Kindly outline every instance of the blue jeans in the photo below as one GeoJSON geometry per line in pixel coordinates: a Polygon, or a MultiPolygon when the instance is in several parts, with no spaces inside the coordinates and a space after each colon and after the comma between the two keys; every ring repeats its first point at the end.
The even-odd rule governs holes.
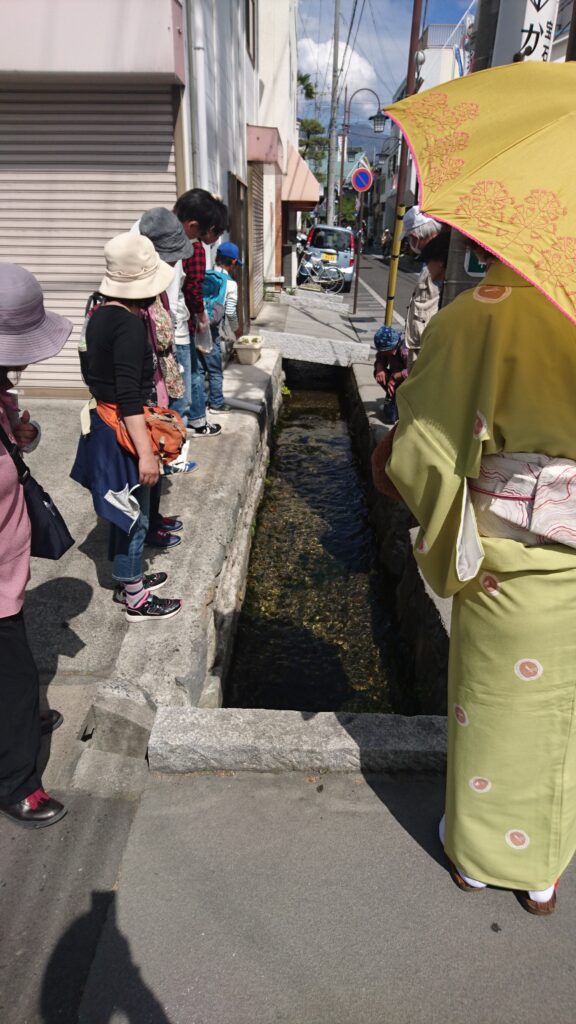
{"type": "Polygon", "coordinates": [[[208,401],[210,408],[216,410],[224,404],[222,360],[219,324],[211,324],[211,331],[213,342],[213,347],[211,353],[198,353],[203,370],[203,379],[208,385],[208,401]]]}
{"type": "Polygon", "coordinates": [[[194,427],[203,426],[206,421],[206,409],[203,376],[192,334],[189,345],[175,344],[177,362],[183,367],[184,396],[179,399],[171,399],[169,404],[171,408],[180,414],[185,424],[194,427]]]}
{"type": "Polygon", "coordinates": [[[110,526],[109,556],[113,563],[112,576],[115,581],[132,582],[139,580],[143,574],[143,548],[149,525],[150,503],[151,488],[140,486],[133,492],[140,505],[140,515],[129,535],[114,525],[110,526]]]}

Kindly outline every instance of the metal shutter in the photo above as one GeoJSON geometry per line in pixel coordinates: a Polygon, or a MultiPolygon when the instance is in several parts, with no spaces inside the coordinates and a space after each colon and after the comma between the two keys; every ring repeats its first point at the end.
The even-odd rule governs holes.
{"type": "Polygon", "coordinates": [[[129,229],[145,209],[159,205],[171,208],[176,197],[172,92],[169,88],[151,90],[105,89],[92,90],[71,88],[64,90],[1,90],[0,95],[0,260],[21,263],[38,277],[44,289],[47,307],[65,315],[76,325],[64,351],[57,358],[29,369],[22,377],[26,388],[71,388],[83,386],[76,349],[86,298],[97,286],[103,273],[103,244],[115,234],[129,229]]]}
{"type": "Polygon", "coordinates": [[[249,169],[250,238],[250,314],[252,318],[256,317],[262,305],[264,296],[264,204],[263,167],[259,164],[250,164],[249,169]]]}

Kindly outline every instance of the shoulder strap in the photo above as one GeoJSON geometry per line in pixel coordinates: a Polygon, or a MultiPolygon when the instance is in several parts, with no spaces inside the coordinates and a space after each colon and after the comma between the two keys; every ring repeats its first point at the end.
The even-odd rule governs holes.
{"type": "Polygon", "coordinates": [[[27,480],[30,475],[30,471],[21,457],[18,450],[16,443],[11,442],[8,435],[0,423],[0,442],[3,444],[13,461],[17,471],[20,483],[22,484],[27,480]]]}

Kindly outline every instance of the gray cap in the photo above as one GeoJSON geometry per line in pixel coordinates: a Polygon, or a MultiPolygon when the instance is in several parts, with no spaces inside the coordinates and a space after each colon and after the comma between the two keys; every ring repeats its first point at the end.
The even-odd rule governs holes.
{"type": "Polygon", "coordinates": [[[156,207],[145,212],[140,219],[139,228],[140,234],[149,238],[153,243],[157,253],[161,259],[172,263],[192,256],[194,250],[193,243],[188,239],[178,218],[170,211],[162,207],[156,207]]]}
{"type": "Polygon", "coordinates": [[[42,288],[34,275],[19,265],[8,263],[0,263],[0,366],[17,367],[39,362],[56,355],[63,347],[72,330],[72,323],[61,315],[44,310],[42,288]]]}

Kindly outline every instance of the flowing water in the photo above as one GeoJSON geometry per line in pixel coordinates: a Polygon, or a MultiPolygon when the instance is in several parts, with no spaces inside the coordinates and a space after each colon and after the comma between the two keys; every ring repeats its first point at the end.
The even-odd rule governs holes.
{"type": "Polygon", "coordinates": [[[316,711],[339,710],[385,712],[391,711],[385,668],[387,639],[390,628],[390,591],[378,570],[362,481],[337,393],[299,390],[286,399],[277,431],[264,499],[259,511],[246,592],[227,689],[227,706],[316,711]]]}

